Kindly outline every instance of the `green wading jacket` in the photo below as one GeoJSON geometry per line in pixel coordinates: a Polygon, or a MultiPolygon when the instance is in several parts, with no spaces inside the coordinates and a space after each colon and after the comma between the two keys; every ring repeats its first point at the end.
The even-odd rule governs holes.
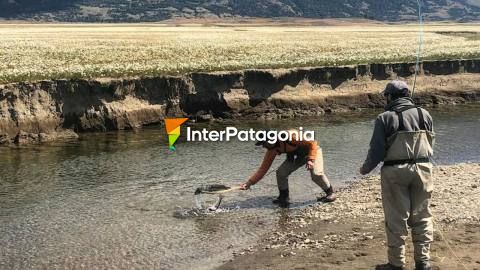
{"type": "MultiPolygon", "coordinates": [[[[400,98],[388,104],[385,108],[385,112],[376,117],[374,131],[370,143],[370,148],[366,159],[362,167],[362,171],[366,173],[371,172],[378,164],[384,160],[387,150],[387,138],[395,134],[399,128],[399,118],[394,110],[414,105],[412,98],[400,98]]],[[[418,113],[416,109],[410,109],[403,112],[404,126],[406,131],[416,131],[420,130],[420,127],[418,113]]],[[[428,111],[422,109],[423,114],[427,131],[433,132],[433,123],[432,118],[428,111]]]]}

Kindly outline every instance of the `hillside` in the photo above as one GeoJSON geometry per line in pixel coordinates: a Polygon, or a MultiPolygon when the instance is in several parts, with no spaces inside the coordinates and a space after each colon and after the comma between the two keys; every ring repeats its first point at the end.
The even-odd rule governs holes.
{"type": "MultiPolygon", "coordinates": [[[[190,0],[60,0],[0,0],[0,17],[6,19],[48,21],[83,22],[148,22],[179,18],[183,19],[187,18],[230,18],[253,17],[267,18],[284,17],[324,18],[366,18],[384,21],[408,21],[417,19],[417,0],[340,0],[336,1],[326,0],[206,0],[202,1],[190,0]]],[[[424,0],[425,18],[430,21],[437,20],[471,21],[480,19],[480,0],[424,0]]]]}

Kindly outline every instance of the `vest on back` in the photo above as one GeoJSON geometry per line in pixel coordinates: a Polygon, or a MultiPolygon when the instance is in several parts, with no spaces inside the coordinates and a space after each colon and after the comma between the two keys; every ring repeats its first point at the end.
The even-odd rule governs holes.
{"type": "Polygon", "coordinates": [[[434,140],[435,136],[433,132],[427,130],[426,128],[424,116],[422,111],[419,107],[413,106],[409,106],[395,111],[398,117],[399,123],[399,129],[391,136],[387,140],[387,148],[386,155],[384,159],[384,165],[393,165],[409,163],[413,164],[423,162],[430,162],[429,160],[433,153],[434,140]],[[407,131],[405,128],[403,116],[403,111],[417,108],[420,129],[415,131],[407,131]]]}

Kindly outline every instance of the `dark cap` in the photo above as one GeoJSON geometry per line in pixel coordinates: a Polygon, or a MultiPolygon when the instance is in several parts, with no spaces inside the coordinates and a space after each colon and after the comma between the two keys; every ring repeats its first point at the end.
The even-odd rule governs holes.
{"type": "Polygon", "coordinates": [[[398,80],[394,80],[390,82],[389,82],[386,87],[382,93],[385,95],[390,95],[388,94],[399,96],[405,96],[405,97],[409,96],[410,92],[410,91],[406,82],[398,80]]]}
{"type": "MultiPolygon", "coordinates": [[[[264,138],[264,139],[259,140],[255,142],[255,146],[261,146],[268,141],[268,138],[264,138]]],[[[272,130],[274,129],[268,128],[267,128],[263,130],[267,133],[271,131],[272,130]]]]}
{"type": "Polygon", "coordinates": [[[255,144],[255,146],[259,146],[263,145],[266,141],[267,140],[263,140],[261,141],[257,141],[255,144]]]}

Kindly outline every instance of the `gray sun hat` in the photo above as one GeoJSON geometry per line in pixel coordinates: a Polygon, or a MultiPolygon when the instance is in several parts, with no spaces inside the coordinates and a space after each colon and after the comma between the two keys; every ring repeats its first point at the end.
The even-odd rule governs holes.
{"type": "Polygon", "coordinates": [[[387,95],[389,94],[399,96],[406,96],[406,97],[410,95],[410,91],[408,86],[406,82],[398,80],[394,80],[390,82],[389,82],[386,87],[382,92],[383,95],[387,95]]]}

